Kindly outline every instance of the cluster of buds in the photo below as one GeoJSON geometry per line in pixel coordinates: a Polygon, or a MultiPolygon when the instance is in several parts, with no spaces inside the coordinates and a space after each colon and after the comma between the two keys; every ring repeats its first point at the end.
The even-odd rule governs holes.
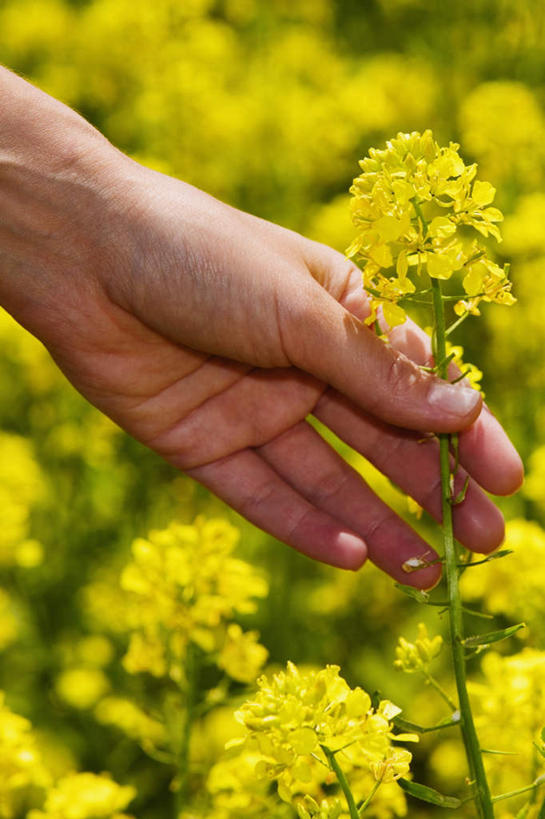
{"type": "Polygon", "coordinates": [[[413,673],[419,671],[427,671],[430,664],[441,652],[443,645],[443,639],[440,635],[430,638],[425,624],[421,623],[418,626],[418,636],[414,643],[408,641],[403,637],[399,637],[398,644],[396,648],[396,659],[393,664],[395,668],[409,673],[413,673]]]}

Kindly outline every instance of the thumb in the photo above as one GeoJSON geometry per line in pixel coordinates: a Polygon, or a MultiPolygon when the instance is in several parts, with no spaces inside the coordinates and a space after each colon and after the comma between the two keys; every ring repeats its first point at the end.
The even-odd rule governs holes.
{"type": "Polygon", "coordinates": [[[381,340],[358,318],[346,309],[313,278],[305,294],[300,294],[298,310],[289,312],[284,320],[283,335],[284,348],[292,364],[332,386],[349,398],[362,409],[383,421],[404,428],[442,432],[453,432],[469,426],[479,415],[483,399],[478,392],[462,384],[450,384],[431,374],[424,372],[419,366],[381,340]]]}

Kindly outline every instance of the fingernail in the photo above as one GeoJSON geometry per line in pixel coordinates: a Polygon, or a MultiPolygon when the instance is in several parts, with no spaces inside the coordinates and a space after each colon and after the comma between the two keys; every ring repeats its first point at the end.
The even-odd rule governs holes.
{"type": "Polygon", "coordinates": [[[470,388],[449,384],[433,383],[430,387],[428,394],[428,403],[437,408],[443,411],[463,416],[468,414],[477,407],[481,400],[480,393],[470,388]]]}
{"type": "Polygon", "coordinates": [[[367,547],[364,541],[360,538],[348,532],[341,532],[336,539],[336,547],[337,557],[342,558],[343,566],[348,569],[357,570],[362,566],[367,557],[367,547]]]}

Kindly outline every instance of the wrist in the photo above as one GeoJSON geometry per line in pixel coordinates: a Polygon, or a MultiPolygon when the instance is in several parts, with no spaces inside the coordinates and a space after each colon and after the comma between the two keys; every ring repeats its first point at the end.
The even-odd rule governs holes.
{"type": "Polygon", "coordinates": [[[1,228],[0,257],[0,304],[32,332],[47,343],[68,302],[83,301],[82,292],[98,288],[95,272],[106,260],[100,256],[109,250],[111,229],[108,220],[108,204],[116,176],[112,170],[125,160],[98,131],[72,110],[0,67],[0,95],[3,101],[0,116],[0,224],[1,228]]]}

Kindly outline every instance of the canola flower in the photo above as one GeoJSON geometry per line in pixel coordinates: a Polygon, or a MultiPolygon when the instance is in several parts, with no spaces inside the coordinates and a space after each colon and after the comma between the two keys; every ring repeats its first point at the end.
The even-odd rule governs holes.
{"type": "Polygon", "coordinates": [[[267,656],[266,649],[257,642],[257,633],[244,631],[231,621],[236,615],[252,613],[256,608],[255,598],[265,597],[268,586],[261,573],[231,554],[239,538],[238,530],[224,520],[198,518],[193,525],[171,524],[167,529],[152,531],[147,539],[139,538],[132,545],[133,559],[122,572],[121,587],[127,594],[127,604],[132,614],[130,646],[122,664],[131,673],[148,672],[157,677],[168,676],[183,681],[185,673],[184,666],[189,645],[197,646],[210,656],[215,656],[219,666],[235,679],[248,682],[256,677],[267,656]]]}
{"type": "MultiPolygon", "coordinates": [[[[411,757],[409,750],[392,745],[392,739],[413,741],[418,738],[413,734],[394,736],[391,721],[401,710],[388,700],[381,701],[377,708],[373,708],[368,694],[360,686],[352,689],[340,675],[338,666],[328,666],[321,670],[302,671],[294,663],[288,663],[286,670],[270,677],[262,676],[258,681],[258,691],[254,698],[246,702],[235,715],[247,731],[246,737],[229,743],[230,747],[242,747],[249,752],[261,756],[254,770],[258,777],[277,781],[278,794],[283,801],[300,803],[299,816],[313,815],[308,810],[322,810],[314,797],[325,796],[315,786],[338,781],[348,804],[350,817],[358,816],[352,785],[352,772],[363,772],[370,791],[358,795],[364,801],[371,798],[382,783],[391,783],[408,773],[411,757]],[[311,803],[295,799],[299,793],[311,796],[318,808],[311,803]]],[[[335,797],[329,816],[334,816],[339,797],[335,797]]]]}
{"type": "Polygon", "coordinates": [[[498,224],[504,218],[497,208],[491,207],[496,192],[491,184],[476,179],[477,165],[466,166],[458,152],[459,145],[451,142],[447,148],[440,148],[429,130],[423,133],[401,134],[387,143],[386,149],[370,149],[368,157],[359,162],[362,170],[350,189],[353,221],[358,230],[356,237],[345,253],[363,263],[363,283],[371,299],[371,312],[366,323],[376,322],[378,306],[382,307],[385,321],[391,328],[403,322],[407,315],[399,302],[423,290],[429,292],[422,277],[424,270],[431,279],[449,280],[455,272],[462,272],[464,293],[453,308],[459,316],[469,313],[479,316],[479,303],[483,301],[511,305],[514,301],[506,270],[491,260],[476,234],[501,240],[498,224]],[[469,227],[470,235],[464,233],[469,227]]]}

